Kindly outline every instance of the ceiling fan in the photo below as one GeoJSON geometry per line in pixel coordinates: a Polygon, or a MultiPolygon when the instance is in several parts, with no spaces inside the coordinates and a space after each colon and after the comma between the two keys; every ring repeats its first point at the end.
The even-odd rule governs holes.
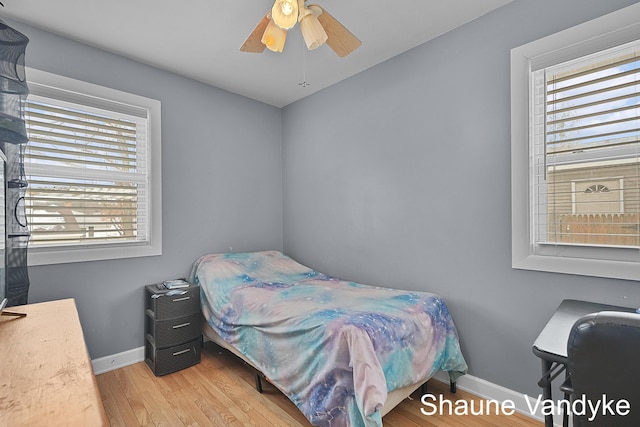
{"type": "Polygon", "coordinates": [[[272,9],[267,12],[240,48],[240,51],[259,53],[263,52],[265,47],[275,52],[282,52],[285,43],[287,31],[295,26],[298,21],[308,50],[312,50],[326,43],[338,56],[343,57],[351,53],[363,43],[325,10],[316,4],[306,5],[306,0],[275,0],[272,9]]]}

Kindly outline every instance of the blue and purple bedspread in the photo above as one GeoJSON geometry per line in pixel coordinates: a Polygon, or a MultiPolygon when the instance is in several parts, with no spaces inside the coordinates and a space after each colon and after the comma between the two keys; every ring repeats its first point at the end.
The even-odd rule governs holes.
{"type": "Polygon", "coordinates": [[[275,385],[294,402],[312,424],[320,426],[383,426],[379,410],[385,402],[388,391],[424,381],[439,371],[448,371],[452,381],[466,372],[467,366],[461,353],[456,329],[445,302],[438,296],[430,293],[404,291],[370,286],[335,279],[306,267],[277,251],[217,254],[203,256],[194,263],[191,280],[201,286],[203,312],[210,326],[226,341],[242,353],[275,385]]]}

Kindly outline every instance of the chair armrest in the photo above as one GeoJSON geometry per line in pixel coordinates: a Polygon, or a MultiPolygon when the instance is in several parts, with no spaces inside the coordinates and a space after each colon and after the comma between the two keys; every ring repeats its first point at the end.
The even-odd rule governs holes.
{"type": "Polygon", "coordinates": [[[563,383],[559,387],[562,392],[566,395],[573,394],[574,392],[571,379],[570,377],[567,377],[563,383]]]}

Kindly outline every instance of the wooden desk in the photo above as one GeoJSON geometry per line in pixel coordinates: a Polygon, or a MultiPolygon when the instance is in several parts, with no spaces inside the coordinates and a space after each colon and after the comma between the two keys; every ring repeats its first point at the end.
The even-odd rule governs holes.
{"type": "Polygon", "coordinates": [[[87,351],[74,299],[61,300],[15,307],[11,307],[10,311],[27,313],[26,317],[0,317],[0,426],[104,426],[108,425],[92,366],[87,351]]]}

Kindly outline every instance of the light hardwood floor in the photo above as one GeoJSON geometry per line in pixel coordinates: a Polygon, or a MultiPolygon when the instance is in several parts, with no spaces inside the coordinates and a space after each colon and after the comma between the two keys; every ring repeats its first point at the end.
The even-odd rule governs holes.
{"type": "MultiPolygon", "coordinates": [[[[189,426],[253,426],[260,427],[283,426],[307,427],[311,425],[291,402],[273,386],[263,381],[263,394],[256,392],[254,371],[232,354],[208,341],[203,348],[201,363],[187,369],[161,377],[155,377],[146,364],[142,362],[96,376],[107,416],[112,427],[125,426],[168,426],[172,427],[189,426]]],[[[420,408],[429,409],[420,402],[420,396],[416,392],[412,399],[406,399],[382,419],[385,427],[451,426],[480,427],[492,426],[539,427],[542,423],[522,415],[433,415],[427,416],[422,414],[420,408]]],[[[461,390],[454,394],[449,393],[447,385],[431,380],[428,385],[428,392],[454,402],[459,399],[480,402],[478,398],[461,390]]]]}

